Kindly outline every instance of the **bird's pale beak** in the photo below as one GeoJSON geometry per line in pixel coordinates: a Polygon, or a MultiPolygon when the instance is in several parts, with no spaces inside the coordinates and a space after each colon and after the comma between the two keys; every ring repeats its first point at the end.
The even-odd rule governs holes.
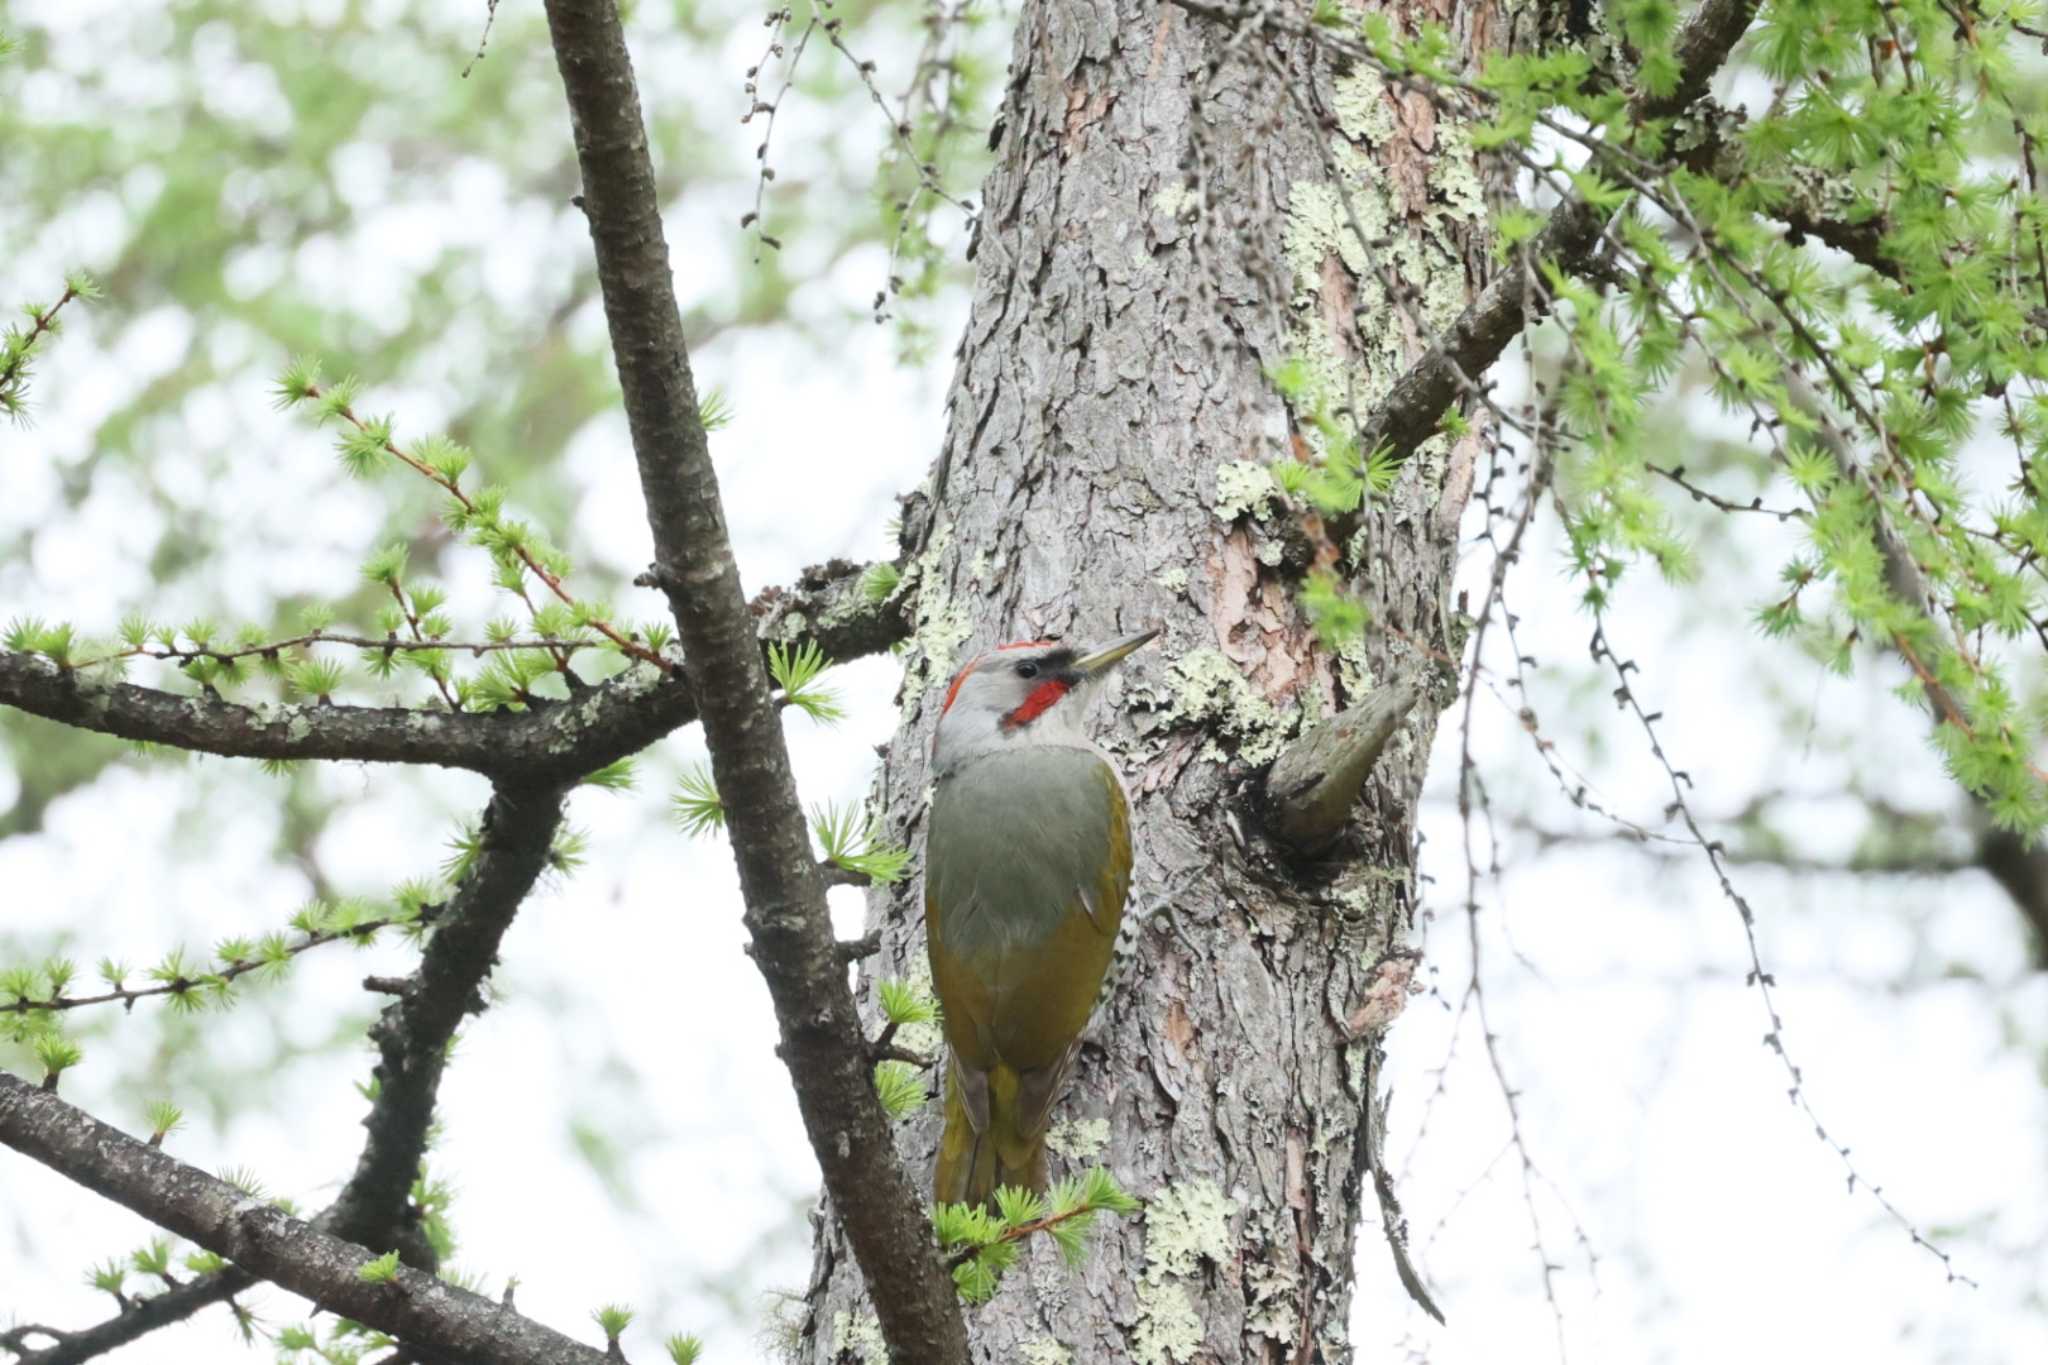
{"type": "Polygon", "coordinates": [[[1141,647],[1162,634],[1162,628],[1153,628],[1116,641],[1075,660],[1070,667],[1085,678],[1098,678],[1141,647]]]}

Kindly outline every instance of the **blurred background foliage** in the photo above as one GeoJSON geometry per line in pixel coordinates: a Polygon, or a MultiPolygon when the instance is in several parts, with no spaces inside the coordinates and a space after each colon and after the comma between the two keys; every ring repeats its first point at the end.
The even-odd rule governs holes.
{"type": "MultiPolygon", "coordinates": [[[[0,521],[0,600],[108,637],[124,612],[260,626],[272,638],[296,631],[295,608],[317,598],[366,625],[384,595],[370,583],[335,601],[332,562],[290,563],[329,515],[356,520],[334,548],[409,541],[413,573],[460,575],[428,485],[389,478],[368,501],[336,487],[294,509],[234,497],[260,467],[305,454],[304,433],[250,412],[251,379],[304,354],[365,382],[369,408],[397,416],[402,440],[435,431],[463,443],[560,544],[582,492],[568,446],[617,400],[545,23],[536,5],[502,4],[489,18],[482,3],[187,3],[141,8],[115,3],[13,6],[0,21],[21,43],[0,108],[0,236],[10,256],[6,285],[23,302],[62,288],[58,260],[93,270],[107,294],[89,313],[75,305],[50,371],[64,403],[51,443],[11,434],[8,479],[20,493],[31,454],[57,458],[34,513],[0,521]],[[27,590],[78,519],[121,523],[99,566],[118,571],[75,615],[27,590]]],[[[631,27],[671,220],[693,354],[742,332],[769,333],[796,363],[822,363],[874,309],[849,307],[850,279],[895,295],[886,312],[909,356],[929,357],[930,299],[964,280],[953,223],[931,222],[928,196],[906,224],[899,205],[918,179],[900,151],[912,141],[970,199],[986,157],[964,116],[991,98],[994,53],[947,49],[937,74],[900,58],[921,51],[927,12],[917,4],[840,4],[845,40],[898,59],[868,78],[821,38],[805,51],[773,145],[753,155],[765,118],[732,132],[753,101],[740,70],[759,65],[760,98],[776,100],[812,11],[769,26],[746,4],[650,3],[631,7],[631,27]],[[942,111],[913,103],[899,141],[863,81],[904,87],[943,80],[942,111]]],[[[0,722],[14,770],[0,835],[35,831],[49,802],[125,758],[122,746],[7,713],[0,722]]],[[[281,854],[304,860],[321,813],[303,775],[288,777],[281,854]]],[[[577,565],[584,595],[613,598],[632,567],[598,559],[577,565]]],[[[994,31],[951,24],[949,44],[994,31]]]]}

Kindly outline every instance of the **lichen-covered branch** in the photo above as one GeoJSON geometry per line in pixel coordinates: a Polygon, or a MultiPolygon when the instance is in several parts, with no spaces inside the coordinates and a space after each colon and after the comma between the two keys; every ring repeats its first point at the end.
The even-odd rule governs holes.
{"type": "Polygon", "coordinates": [[[863,1034],[839,955],[753,623],[741,590],[689,367],[639,100],[616,6],[611,0],[549,0],[546,14],[570,109],[599,278],[656,555],[653,579],[666,592],[676,621],[740,875],[754,957],[771,991],[787,1065],[811,1143],[868,1284],[889,1349],[899,1360],[939,1362],[965,1361],[967,1342],[950,1281],[930,1252],[931,1230],[895,1153],[888,1121],[873,1091],[863,1034]]]}
{"type": "Polygon", "coordinates": [[[815,642],[828,659],[837,663],[884,652],[907,638],[910,626],[899,591],[900,565],[860,564],[840,558],[804,570],[793,585],[765,588],[748,605],[762,642],[815,642]]]}
{"type": "Polygon", "coordinates": [[[320,1305],[436,1354],[496,1365],[600,1365],[606,1354],[532,1321],[509,1308],[405,1266],[387,1283],[365,1279],[360,1272],[375,1258],[362,1247],[323,1231],[115,1129],[14,1075],[0,1071],[0,1142],[254,1274],[320,1305]]]}

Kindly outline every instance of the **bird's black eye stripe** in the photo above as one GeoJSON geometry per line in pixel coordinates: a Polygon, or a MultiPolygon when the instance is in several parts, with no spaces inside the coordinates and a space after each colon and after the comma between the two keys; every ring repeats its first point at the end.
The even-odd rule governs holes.
{"type": "Polygon", "coordinates": [[[1042,676],[1053,676],[1062,674],[1072,662],[1075,656],[1074,650],[1066,647],[1055,647],[1034,659],[1021,661],[1014,665],[1015,675],[1027,679],[1042,676]]]}

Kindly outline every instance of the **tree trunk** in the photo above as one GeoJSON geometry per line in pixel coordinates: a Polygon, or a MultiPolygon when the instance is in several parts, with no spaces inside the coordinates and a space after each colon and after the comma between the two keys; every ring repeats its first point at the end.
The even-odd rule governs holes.
{"type": "MultiPolygon", "coordinates": [[[[1167,638],[1126,665],[1093,724],[1121,761],[1136,802],[1137,871],[1117,968],[1056,1116],[1054,1176],[1102,1162],[1149,1205],[1142,1216],[1103,1222],[1083,1268],[1070,1271],[1041,1237],[970,1321],[977,1361],[1348,1361],[1348,1318],[1362,1201],[1370,1198],[1368,1125],[1376,1049],[1411,960],[1400,957],[1415,910],[1413,815],[1457,640],[1445,599],[1478,437],[1428,443],[1345,534],[1341,567],[1376,623],[1364,646],[1338,657],[1316,640],[1297,598],[1325,527],[1287,507],[1262,466],[1316,446],[1308,406],[1344,417],[1371,404],[1408,362],[1469,298],[1484,273],[1482,180],[1461,130],[1367,71],[1336,68],[1311,39],[1247,33],[1152,0],[1024,4],[976,248],[977,290],[951,399],[951,427],[927,497],[912,499],[905,519],[916,620],[898,730],[879,779],[879,800],[896,837],[921,847],[931,726],[949,673],[979,650],[1006,640],[1058,636],[1085,643],[1163,622],[1167,638]],[[1339,842],[1305,861],[1261,830],[1257,779],[1291,737],[1402,676],[1425,680],[1424,699],[1394,735],[1339,842]],[[1270,376],[1289,360],[1298,377],[1291,407],[1270,376]]],[[[787,1323],[789,1355],[809,1363],[885,1358],[852,1258],[825,1208],[808,1299],[787,1323]]],[[[870,900],[883,945],[865,977],[926,978],[921,890],[912,882],[870,900]]],[[[1473,55],[1497,42],[1505,21],[1491,0],[1444,0],[1393,17],[1445,23],[1473,55]]],[[[902,1160],[928,1190],[937,1105],[898,1130],[902,1160]]],[[[1395,1273],[1385,1252],[1364,1258],[1368,1273],[1395,1273]]]]}

